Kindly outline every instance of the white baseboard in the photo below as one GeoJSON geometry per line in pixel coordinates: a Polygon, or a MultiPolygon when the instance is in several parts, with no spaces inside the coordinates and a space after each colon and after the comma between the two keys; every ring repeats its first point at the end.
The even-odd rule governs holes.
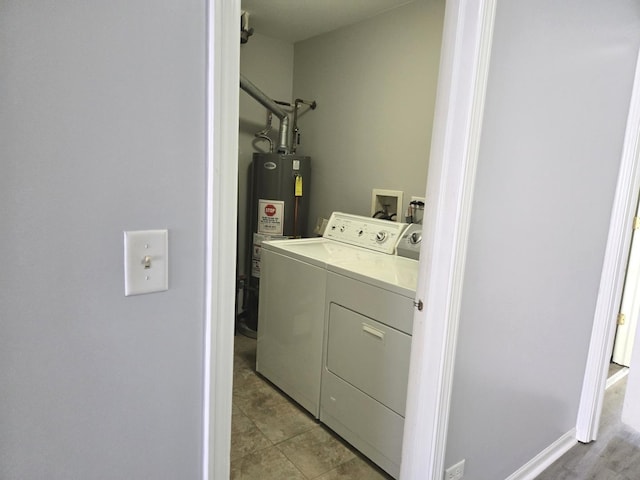
{"type": "Polygon", "coordinates": [[[571,448],[577,444],[576,435],[576,430],[572,429],[546,448],[535,457],[515,472],[509,476],[506,480],[533,480],[541,473],[571,448]]]}
{"type": "Polygon", "coordinates": [[[607,390],[614,385],[620,380],[627,376],[629,372],[629,368],[628,367],[624,367],[613,375],[611,377],[607,378],[605,390],[607,390]]]}

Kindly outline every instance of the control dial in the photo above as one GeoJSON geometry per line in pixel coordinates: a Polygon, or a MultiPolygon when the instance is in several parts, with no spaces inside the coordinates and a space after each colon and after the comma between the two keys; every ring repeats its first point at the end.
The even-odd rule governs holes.
{"type": "Polygon", "coordinates": [[[416,245],[420,243],[422,239],[422,236],[420,232],[414,232],[409,235],[409,243],[413,245],[416,245]]]}
{"type": "Polygon", "coordinates": [[[386,240],[388,236],[388,232],[387,232],[383,230],[378,232],[377,233],[375,238],[377,243],[382,243],[386,240]]]}

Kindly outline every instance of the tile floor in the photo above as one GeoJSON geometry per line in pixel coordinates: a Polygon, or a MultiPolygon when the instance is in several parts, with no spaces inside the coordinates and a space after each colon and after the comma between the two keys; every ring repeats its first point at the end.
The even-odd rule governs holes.
{"type": "Polygon", "coordinates": [[[392,479],[372,464],[346,443],[314,419],[285,395],[255,372],[255,357],[256,341],[239,334],[235,338],[231,460],[231,480],[238,480],[379,480],[392,479]]]}

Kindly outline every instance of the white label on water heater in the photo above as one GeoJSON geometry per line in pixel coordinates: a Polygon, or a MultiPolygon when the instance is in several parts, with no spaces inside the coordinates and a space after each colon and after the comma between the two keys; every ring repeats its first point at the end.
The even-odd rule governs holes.
{"type": "Polygon", "coordinates": [[[294,170],[299,170],[300,168],[300,160],[293,160],[292,163],[293,163],[292,168],[294,170]]]}
{"type": "Polygon", "coordinates": [[[252,260],[252,265],[251,276],[258,278],[260,278],[260,273],[262,242],[269,240],[282,240],[288,238],[284,236],[274,235],[269,235],[254,233],[253,237],[252,260]]]}
{"type": "Polygon", "coordinates": [[[284,201],[260,199],[258,203],[258,233],[274,235],[283,235],[284,217],[284,201]]]}

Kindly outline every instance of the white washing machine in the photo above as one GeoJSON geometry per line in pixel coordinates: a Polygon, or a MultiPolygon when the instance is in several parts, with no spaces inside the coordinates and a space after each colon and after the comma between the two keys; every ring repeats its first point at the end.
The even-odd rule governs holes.
{"type": "Polygon", "coordinates": [[[336,212],[331,216],[322,238],[282,240],[264,242],[262,246],[256,370],[276,385],[317,418],[320,414],[320,390],[325,329],[325,313],[328,266],[343,260],[354,259],[360,256],[393,257],[396,245],[407,224],[398,223],[336,212]]]}

